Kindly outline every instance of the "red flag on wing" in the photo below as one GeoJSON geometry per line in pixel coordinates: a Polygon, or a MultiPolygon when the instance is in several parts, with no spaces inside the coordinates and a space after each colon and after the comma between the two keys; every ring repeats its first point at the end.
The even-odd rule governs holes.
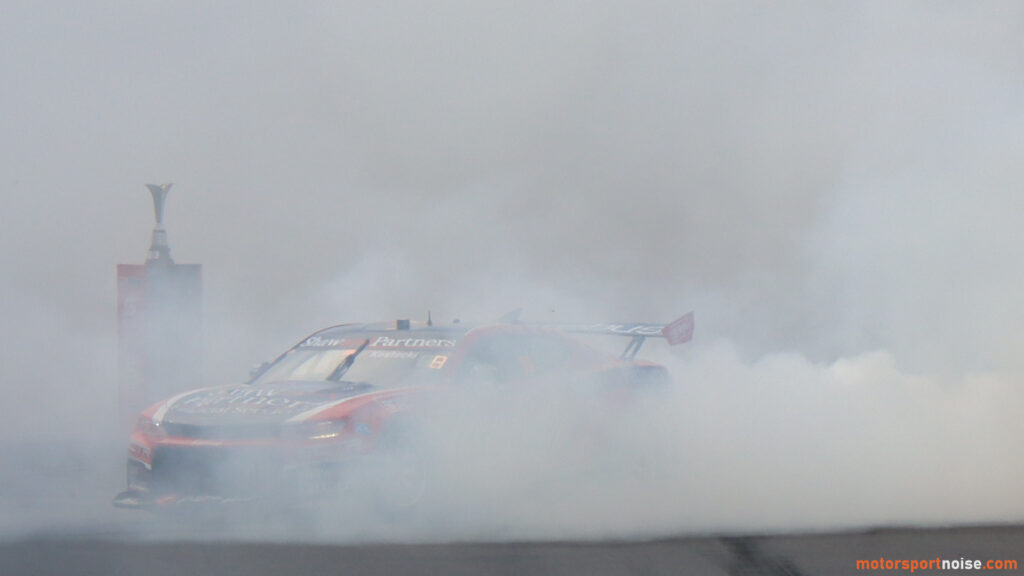
{"type": "Polygon", "coordinates": [[[694,329],[694,317],[693,312],[689,312],[676,320],[664,326],[661,332],[669,344],[674,346],[691,340],[694,329]]]}

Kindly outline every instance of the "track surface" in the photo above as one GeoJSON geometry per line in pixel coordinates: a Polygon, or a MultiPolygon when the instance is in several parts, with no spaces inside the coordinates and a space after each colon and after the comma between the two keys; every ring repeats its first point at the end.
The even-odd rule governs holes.
{"type": "MultiPolygon", "coordinates": [[[[334,527],[347,527],[341,534],[302,531],[312,525],[305,516],[290,518],[277,512],[225,519],[223,512],[181,518],[115,509],[109,499],[123,484],[123,446],[91,451],[71,445],[0,445],[0,576],[43,575],[120,576],[209,575],[232,576],[357,574],[404,575],[504,575],[535,574],[604,576],[622,574],[660,575],[793,576],[856,574],[856,560],[887,559],[1009,560],[1024,561],[1024,525],[941,528],[903,528],[829,534],[783,535],[693,536],[626,542],[464,543],[476,539],[515,539],[508,535],[464,533],[449,537],[462,543],[440,544],[356,544],[361,541],[422,541],[424,535],[438,534],[433,518],[418,526],[385,522],[365,523],[373,516],[344,513],[334,527]]],[[[905,574],[909,571],[895,570],[882,573],[905,574]]],[[[1024,567],[1004,573],[1024,573],[1024,567]]]]}
{"type": "MultiPolygon", "coordinates": [[[[84,576],[245,575],[249,576],[298,574],[309,576],[344,574],[417,575],[507,575],[532,574],[609,576],[623,574],[661,575],[796,576],[855,574],[857,559],[934,559],[1024,560],[1024,526],[936,529],[897,529],[845,534],[742,537],[694,537],[630,543],[529,543],[420,545],[325,545],[261,543],[136,542],[120,539],[37,538],[0,544],[0,574],[7,576],[47,574],[71,574],[84,576]]],[[[915,574],[938,573],[930,570],[915,574]]],[[[1024,568],[1005,573],[1020,573],[1024,568]]],[[[898,570],[881,572],[910,573],[898,570]]]]}

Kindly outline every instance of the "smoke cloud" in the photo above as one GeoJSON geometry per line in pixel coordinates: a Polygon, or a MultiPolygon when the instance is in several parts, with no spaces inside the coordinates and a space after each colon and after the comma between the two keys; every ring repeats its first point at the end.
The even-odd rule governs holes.
{"type": "MultiPolygon", "coordinates": [[[[457,0],[426,5],[251,4],[141,6],[112,0],[86,9],[72,3],[7,5],[0,21],[0,183],[5,199],[0,230],[0,389],[8,399],[0,423],[3,472],[0,495],[3,534],[146,523],[108,510],[109,497],[119,489],[124,433],[116,424],[115,264],[143,261],[152,223],[146,182],[174,182],[165,219],[174,258],[204,264],[206,379],[182,388],[235,381],[309,332],[332,323],[402,317],[485,320],[523,306],[531,320],[664,321],[696,309],[697,341],[682,350],[644,349],[671,369],[678,386],[622,428],[611,426],[606,452],[572,444],[537,448],[536,435],[517,443],[495,430],[503,451],[474,463],[458,457],[473,450],[456,427],[438,426],[436,483],[454,490],[434,492],[421,510],[422,529],[366,514],[352,525],[314,517],[310,531],[275,535],[357,539],[630,537],[686,531],[732,531],[1020,520],[1021,358],[1021,218],[1024,22],[1019,4],[852,3],[824,6],[578,3],[485,5],[457,0]],[[559,466],[579,456],[598,469],[559,475],[559,466]],[[443,530],[422,528],[454,508],[443,530]]],[[[564,433],[512,405],[504,422],[547,438],[564,433]]],[[[583,419],[587,412],[575,406],[565,420],[583,419]]]]}

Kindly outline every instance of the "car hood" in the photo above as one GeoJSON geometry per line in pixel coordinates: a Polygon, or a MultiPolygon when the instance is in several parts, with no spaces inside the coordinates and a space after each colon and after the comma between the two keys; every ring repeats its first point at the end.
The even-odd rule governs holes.
{"type": "Polygon", "coordinates": [[[162,424],[214,425],[253,424],[271,424],[303,419],[307,415],[311,415],[352,398],[376,394],[374,387],[364,383],[352,383],[302,382],[289,381],[254,385],[233,385],[196,390],[182,394],[167,401],[155,414],[154,420],[162,424]]]}

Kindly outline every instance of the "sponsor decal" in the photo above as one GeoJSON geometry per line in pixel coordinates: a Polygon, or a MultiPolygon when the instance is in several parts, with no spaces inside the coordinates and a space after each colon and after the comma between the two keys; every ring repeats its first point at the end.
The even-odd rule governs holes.
{"type": "Polygon", "coordinates": [[[249,388],[232,388],[225,390],[217,390],[204,392],[180,399],[173,408],[177,412],[189,414],[203,414],[210,415],[240,413],[264,415],[290,414],[317,406],[320,402],[296,399],[293,394],[284,395],[273,389],[249,388]]]}
{"type": "MultiPolygon", "coordinates": [[[[457,343],[455,339],[433,338],[418,338],[408,337],[398,338],[382,335],[374,338],[369,344],[369,348],[433,348],[454,347],[457,343]]],[[[298,347],[336,348],[343,347],[358,348],[365,340],[354,338],[336,338],[314,335],[303,341],[298,347]]]]}
{"type": "Polygon", "coordinates": [[[298,347],[346,347],[357,348],[363,343],[363,339],[345,338],[332,338],[319,335],[315,335],[308,338],[301,343],[298,347]]]}
{"type": "Polygon", "coordinates": [[[388,336],[379,336],[370,343],[370,348],[427,348],[450,347],[456,346],[456,341],[452,339],[426,338],[392,338],[388,336]]]}
{"type": "Polygon", "coordinates": [[[638,336],[659,336],[664,325],[658,324],[636,323],[624,324],[596,323],[596,324],[562,325],[554,325],[553,327],[561,329],[568,332],[581,332],[604,333],[617,335],[638,336]]]}
{"type": "Polygon", "coordinates": [[[667,325],[646,323],[603,323],[587,324],[551,325],[551,327],[569,332],[581,332],[643,337],[654,336],[664,336],[673,345],[687,341],[692,337],[693,329],[693,313],[691,312],[667,325]]]}
{"type": "Polygon", "coordinates": [[[139,444],[132,443],[129,447],[129,456],[133,459],[140,462],[148,468],[151,466],[151,461],[152,452],[150,448],[139,444]]]}

